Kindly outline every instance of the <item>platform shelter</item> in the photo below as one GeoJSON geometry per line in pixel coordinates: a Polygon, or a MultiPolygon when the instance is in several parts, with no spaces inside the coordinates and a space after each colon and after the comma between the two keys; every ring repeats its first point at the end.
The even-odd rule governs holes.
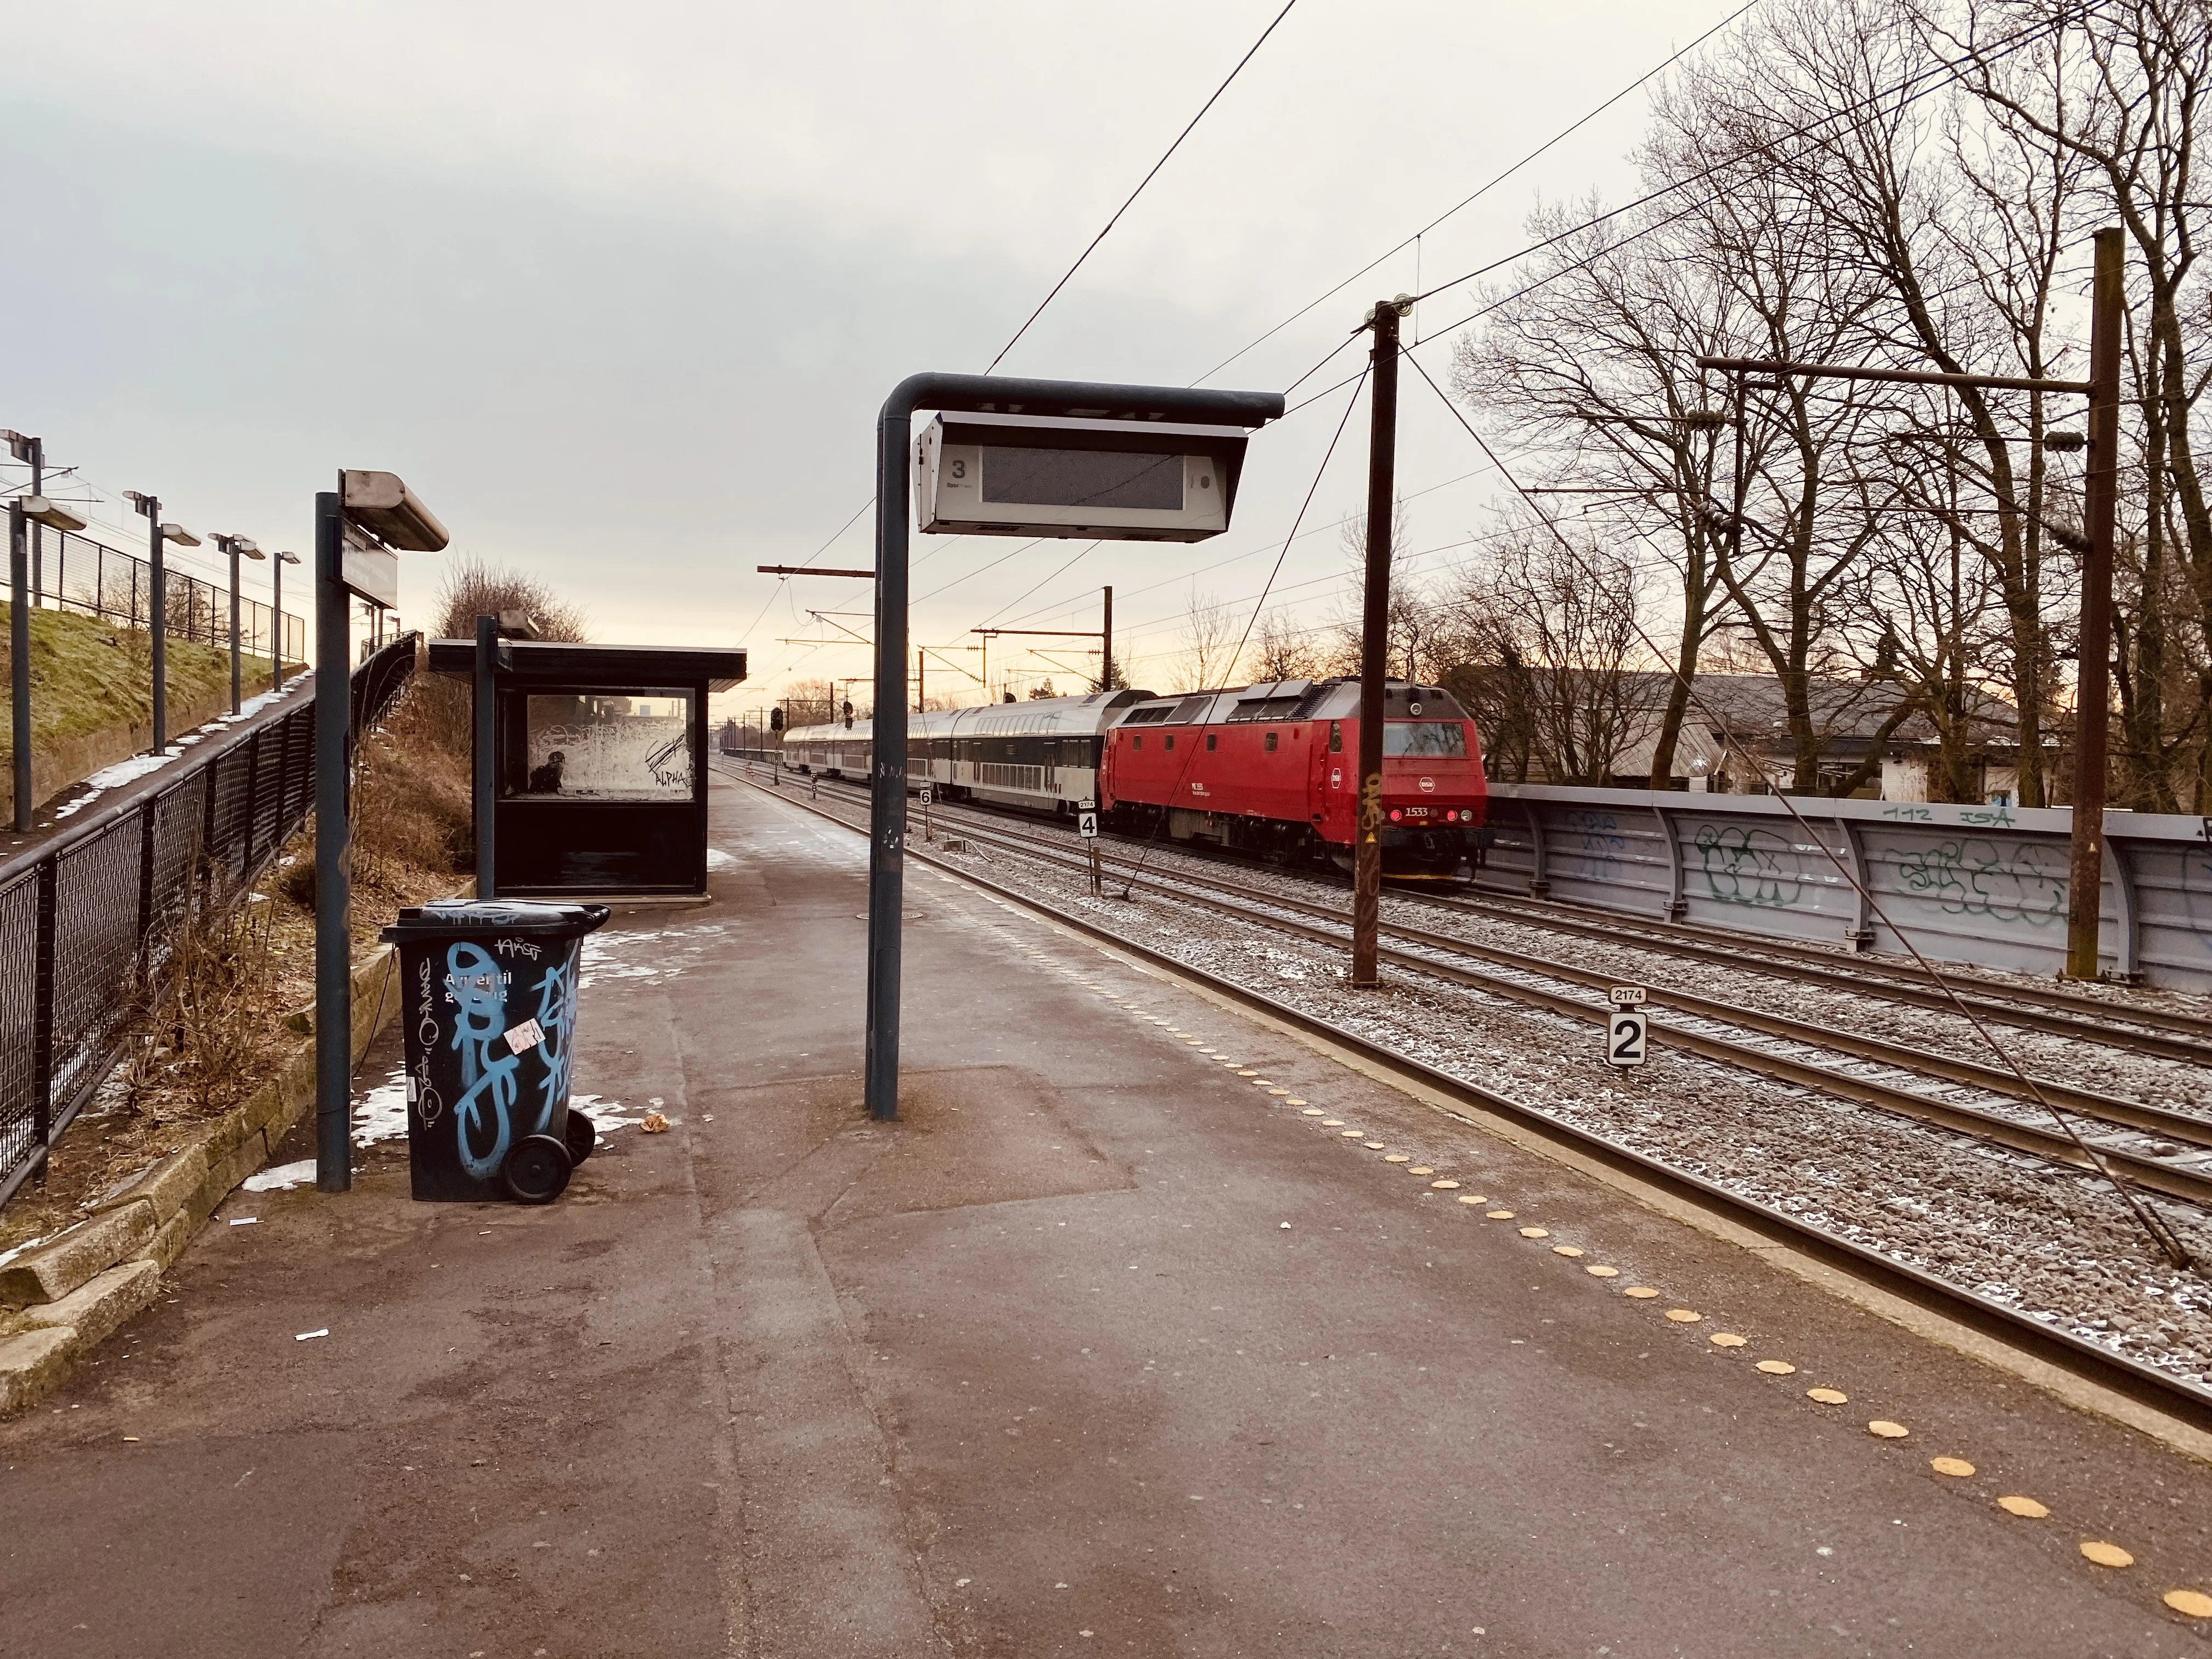
{"type": "MultiPolygon", "coordinates": [[[[507,898],[705,895],[707,859],[707,697],[738,686],[747,672],[744,650],[609,645],[503,639],[498,643],[494,675],[496,709],[491,834],[496,892],[507,898]]],[[[465,678],[476,670],[475,641],[442,639],[429,647],[432,671],[465,678]]]]}

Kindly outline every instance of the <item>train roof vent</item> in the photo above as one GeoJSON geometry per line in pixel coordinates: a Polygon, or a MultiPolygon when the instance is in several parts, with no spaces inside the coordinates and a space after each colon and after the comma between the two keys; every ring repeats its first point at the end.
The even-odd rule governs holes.
{"type": "Polygon", "coordinates": [[[1203,693],[1195,696],[1184,697],[1176,707],[1170,719],[1175,723],[1187,723],[1200,717],[1211,706],[1214,700],[1215,693],[1203,693]]]}
{"type": "Polygon", "coordinates": [[[1303,692],[1298,695],[1249,700],[1240,698],[1227,718],[1231,720],[1241,722],[1290,720],[1305,700],[1303,692]]]}
{"type": "Polygon", "coordinates": [[[1173,704],[1158,703],[1133,709],[1125,716],[1121,725],[1133,725],[1163,723],[1168,720],[1173,711],[1173,704]]]}

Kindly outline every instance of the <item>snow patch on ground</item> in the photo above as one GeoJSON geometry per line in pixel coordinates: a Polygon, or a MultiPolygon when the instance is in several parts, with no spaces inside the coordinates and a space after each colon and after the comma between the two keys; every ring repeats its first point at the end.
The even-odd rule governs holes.
{"type": "Polygon", "coordinates": [[[603,930],[584,939],[581,948],[580,986],[588,988],[599,979],[652,981],[679,976],[696,963],[726,930],[725,923],[702,923],[691,927],[634,932],[603,930]]]}
{"type": "Polygon", "coordinates": [[[739,860],[731,854],[720,849],[709,848],[706,855],[706,868],[710,872],[732,870],[739,867],[739,860]]]}
{"type": "Polygon", "coordinates": [[[256,1193],[288,1190],[295,1186],[313,1183],[316,1173],[316,1160],[311,1158],[282,1165],[267,1168],[246,1177],[241,1184],[244,1190],[256,1193]]]}

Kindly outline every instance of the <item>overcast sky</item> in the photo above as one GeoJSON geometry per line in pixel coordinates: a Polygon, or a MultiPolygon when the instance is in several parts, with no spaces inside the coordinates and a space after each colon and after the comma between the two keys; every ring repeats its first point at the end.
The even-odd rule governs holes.
{"type": "MultiPolygon", "coordinates": [[[[874,411],[890,386],[916,369],[981,371],[1279,8],[1282,0],[948,6],[470,0],[301,4],[295,0],[78,0],[9,9],[0,147],[15,211],[0,289],[9,347],[0,416],[102,489],[155,491],[179,521],[307,550],[312,495],[341,465],[401,471],[471,552],[536,573],[584,607],[600,641],[749,646],[756,702],[800,677],[866,674],[866,651],[778,644],[834,630],[806,612],[866,611],[866,583],[754,574],[811,556],[871,495],[874,411]]],[[[1191,382],[1733,11],[1735,0],[1514,5],[1304,0],[1002,368],[1047,377],[1191,382]]],[[[1249,613],[1346,403],[1339,392],[1255,439],[1231,532],[1192,547],[1079,546],[917,537],[914,638],[951,646],[981,623],[1094,629],[1098,586],[1111,581],[1135,679],[1162,678],[1193,584],[1249,613]]],[[[1635,96],[1208,382],[1280,390],[1347,335],[1371,301],[1510,254],[1538,200],[1626,190],[1642,98],[1635,96]]],[[[1399,472],[1417,550],[1480,528],[1492,484],[1470,444],[1410,375],[1399,472]]],[[[1364,500],[1364,413],[1349,428],[1277,586],[1309,622],[1327,615],[1344,563],[1333,525],[1364,500]]],[[[404,604],[427,617],[440,561],[405,556],[404,604]]],[[[1464,288],[1423,306],[1415,330],[1435,334],[1469,309],[1464,288]]],[[[870,562],[866,514],[823,562],[870,562]]]]}

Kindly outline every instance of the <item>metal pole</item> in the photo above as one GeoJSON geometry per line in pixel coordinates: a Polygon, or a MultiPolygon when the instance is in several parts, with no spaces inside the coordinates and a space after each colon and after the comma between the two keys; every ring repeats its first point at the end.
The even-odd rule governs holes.
{"type": "Polygon", "coordinates": [[[348,1191],[351,1183],[349,1125],[351,1009],[350,982],[349,768],[350,739],[349,601],[341,580],[343,552],[340,496],[333,491],[316,494],[314,571],[316,634],[315,724],[316,989],[317,1187],[327,1194],[348,1191]]]}
{"type": "Polygon", "coordinates": [[[492,616],[480,615],[475,620],[475,663],[473,684],[472,811],[476,857],[477,897],[483,900],[495,896],[495,813],[497,621],[492,616]]]}
{"type": "Polygon", "coordinates": [[[926,649],[917,648],[917,672],[916,675],[917,697],[915,709],[917,713],[926,712],[926,649]]]}
{"type": "Polygon", "coordinates": [[[280,551],[272,559],[271,646],[272,668],[272,690],[282,690],[284,676],[284,618],[282,608],[282,572],[286,556],[280,551]]]}
{"type": "Polygon", "coordinates": [[[1102,654],[1099,689],[1102,692],[1114,690],[1113,635],[1114,588],[1109,585],[1103,587],[1102,654]]]}
{"type": "Polygon", "coordinates": [[[10,570],[11,737],[12,750],[13,824],[16,833],[28,832],[33,828],[33,805],[30,610],[28,587],[27,520],[19,497],[8,504],[10,570]]]}
{"type": "MultiPolygon", "coordinates": [[[[31,551],[31,593],[33,605],[44,592],[42,526],[33,522],[29,527],[31,551]]],[[[27,441],[28,461],[31,475],[30,494],[35,497],[43,497],[44,453],[42,438],[33,437],[27,441]]],[[[58,597],[62,584],[58,580],[56,586],[58,597]]]]}
{"type": "Polygon", "coordinates": [[[166,651],[166,596],[165,540],[161,529],[161,502],[149,497],[140,501],[140,509],[149,515],[149,628],[151,696],[152,753],[158,757],[165,754],[167,744],[166,651]]]}
{"type": "Polygon", "coordinates": [[[1394,301],[1376,304],[1370,319],[1373,333],[1370,473],[1362,640],[1358,757],[1359,791],[1355,848],[1352,985],[1371,988],[1378,983],[1379,904],[1382,877],[1382,774],[1392,518],[1395,504],[1395,460],[1400,313],[1394,301]]]}
{"type": "Polygon", "coordinates": [[[2116,533],[2119,431],[2119,376],[2124,295],[2123,231],[2111,227],[2095,234],[2090,372],[2090,408],[2085,485],[2085,529],[2088,547],[2084,560],[2079,647],[2067,959],[2067,976],[2084,980],[2098,977],[2106,783],[2112,581],[2116,533]]]}
{"type": "Polygon", "coordinates": [[[229,633],[231,712],[235,716],[241,709],[240,611],[239,539],[234,536],[223,538],[228,556],[230,591],[229,599],[229,633]]]}
{"type": "MultiPolygon", "coordinates": [[[[872,744],[865,1097],[871,1117],[883,1121],[897,1118],[907,732],[904,720],[878,721],[872,744]]],[[[878,489],[876,517],[875,707],[880,710],[903,708],[903,664],[908,644],[908,476],[912,414],[896,395],[879,416],[878,489]]]]}

